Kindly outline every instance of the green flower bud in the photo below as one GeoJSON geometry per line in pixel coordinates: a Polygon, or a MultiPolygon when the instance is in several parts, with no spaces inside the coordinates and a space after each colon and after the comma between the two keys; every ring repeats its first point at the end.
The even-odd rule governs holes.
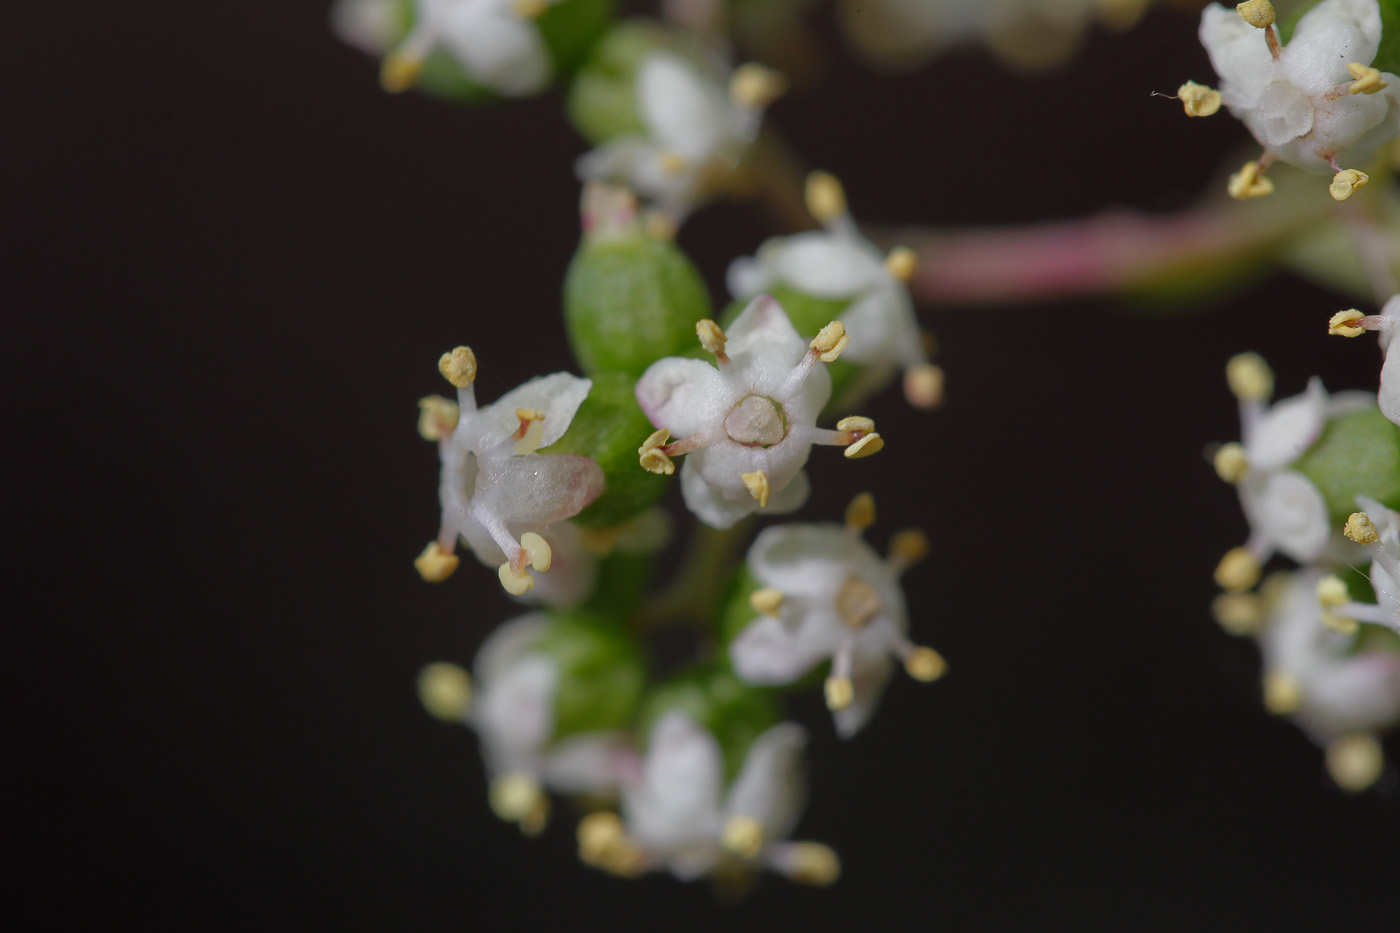
{"type": "Polygon", "coordinates": [[[565,322],[573,352],[588,375],[617,371],[636,378],[654,361],[695,347],[695,322],[712,315],[708,293],[698,271],[672,240],[647,235],[636,216],[636,202],[622,189],[590,184],[584,196],[584,238],[567,272],[564,289],[565,322]]]}
{"type": "Polygon", "coordinates": [[[637,448],[654,429],[635,400],[632,377],[613,372],[594,375],[592,390],[575,415],[563,437],[541,452],[547,454],[575,454],[592,458],[602,468],[605,484],[603,493],[573,519],[582,526],[597,528],[620,524],[655,504],[667,488],[666,478],[640,469],[637,448]]]}
{"type": "Polygon", "coordinates": [[[655,723],[667,712],[679,709],[715,736],[723,752],[727,781],[736,776],[753,741],[766,730],[779,722],[780,712],[767,690],[742,684],[731,672],[712,668],[696,670],[680,675],[655,688],[643,703],[640,721],[640,733],[645,741],[655,723]]]}
{"type": "Polygon", "coordinates": [[[1340,528],[1351,513],[1357,511],[1356,495],[1367,495],[1394,509],[1400,509],[1400,427],[1387,420],[1376,407],[1342,415],[1329,420],[1319,440],[1292,466],[1315,484],[1325,501],[1333,527],[1340,528]]]}
{"type": "Polygon", "coordinates": [[[676,43],[665,30],[650,22],[635,20],[618,24],[601,39],[577,74],[569,92],[567,107],[569,117],[575,128],[594,145],[622,135],[643,132],[644,128],[636,97],[635,85],[636,73],[643,59],[653,51],[664,49],[675,51],[676,43]]]}
{"type": "Polygon", "coordinates": [[[546,656],[557,665],[559,676],[555,697],[555,741],[579,733],[620,729],[630,724],[641,700],[646,679],[645,666],[639,647],[626,631],[610,617],[582,610],[574,610],[553,615],[533,646],[532,651],[546,656]]]}

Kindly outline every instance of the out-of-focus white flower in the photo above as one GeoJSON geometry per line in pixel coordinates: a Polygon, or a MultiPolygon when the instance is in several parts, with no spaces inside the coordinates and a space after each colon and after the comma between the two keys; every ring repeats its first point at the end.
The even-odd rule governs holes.
{"type": "Polygon", "coordinates": [[[1333,628],[1354,628],[1354,622],[1365,622],[1386,626],[1400,634],[1400,514],[1371,498],[1359,495],[1356,502],[1362,511],[1350,515],[1344,530],[1346,537],[1366,548],[1372,558],[1369,577],[1376,599],[1375,604],[1352,601],[1341,578],[1329,578],[1330,589],[1318,589],[1319,602],[1329,611],[1328,621],[1333,628]]]}
{"type": "Polygon", "coordinates": [[[1329,333],[1351,337],[1359,336],[1366,331],[1379,331],[1380,345],[1385,356],[1381,372],[1378,402],[1382,413],[1394,423],[1400,424],[1400,353],[1392,353],[1393,347],[1400,343],[1394,339],[1396,332],[1400,330],[1400,294],[1390,297],[1378,315],[1364,316],[1354,309],[1340,312],[1332,317],[1329,326],[1329,333]]]}
{"type": "Polygon", "coordinates": [[[440,500],[443,514],[440,533],[415,563],[424,578],[436,582],[446,578],[458,565],[453,551],[460,536],[484,564],[498,567],[502,583],[512,595],[523,595],[535,582],[527,567],[542,571],[551,569],[556,544],[568,569],[560,593],[542,589],[537,597],[555,597],[563,603],[581,597],[592,579],[588,575],[591,564],[575,532],[547,527],[575,515],[600,495],[605,481],[600,466],[588,457],[535,453],[561,438],[591,388],[591,382],[563,372],[537,378],[507,393],[492,405],[477,410],[474,392],[476,361],[469,348],[460,347],[443,357],[439,369],[458,389],[457,405],[435,396],[421,401],[420,431],[427,439],[438,440],[441,463],[440,500]]]}
{"type": "Polygon", "coordinates": [[[799,336],[781,306],[769,296],[755,298],[725,334],[712,320],[696,325],[702,344],[716,357],[717,367],[701,360],[673,357],[660,360],[646,370],[636,385],[636,396],[643,411],[658,429],[640,449],[642,466],[656,473],[673,473],[672,456],[687,454],[680,478],[685,505],[705,523],[724,529],[756,510],[780,514],[800,508],[810,489],[803,467],[813,444],[846,446],[846,457],[861,457],[878,451],[884,444],[869,418],[846,418],[833,431],[816,428],[814,421],[830,395],[830,375],[817,363],[834,361],[849,341],[841,324],[833,322],[809,343],[799,336]],[[666,444],[672,433],[681,439],[666,444]]]}
{"type": "Polygon", "coordinates": [[[1264,662],[1264,701],[1271,712],[1292,717],[1315,741],[1328,747],[1328,764],[1339,784],[1349,790],[1360,790],[1374,782],[1381,772],[1379,748],[1373,737],[1400,722],[1400,653],[1391,648],[1358,649],[1357,636],[1343,634],[1324,624],[1316,593],[1323,574],[1313,569],[1290,575],[1284,583],[1268,587],[1272,604],[1258,639],[1264,662]]]}
{"type": "Polygon", "coordinates": [[[1334,540],[1326,502],[1314,483],[1291,466],[1317,441],[1329,419],[1373,405],[1366,393],[1344,392],[1329,396],[1318,378],[1311,380],[1305,393],[1267,406],[1273,387],[1272,372],[1256,354],[1243,354],[1232,359],[1226,371],[1230,386],[1239,401],[1243,444],[1225,444],[1215,455],[1215,466],[1221,477],[1236,484],[1251,533],[1246,544],[1229,552],[1217,568],[1216,579],[1224,588],[1235,591],[1247,589],[1257,583],[1263,563],[1278,552],[1304,565],[1320,558],[1334,540]]]}
{"type": "MultiPolygon", "coordinates": [[[[1343,170],[1339,160],[1363,165],[1380,146],[1400,133],[1400,87],[1395,76],[1370,69],[1381,39],[1381,19],[1377,0],[1324,0],[1303,16],[1287,46],[1281,45],[1270,7],[1257,28],[1234,9],[1215,4],[1203,10],[1199,36],[1221,81],[1220,91],[1230,112],[1243,121],[1265,150],[1264,164],[1275,158],[1314,172],[1343,170]]],[[[1334,196],[1342,199],[1366,180],[1357,173],[1334,196]]]]}
{"type": "Polygon", "coordinates": [[[790,722],[772,727],[754,740],[736,777],[726,788],[723,755],[717,739],[683,712],[671,711],[660,718],[652,730],[638,777],[622,786],[622,821],[612,814],[594,814],[579,825],[580,853],[585,862],[620,874],[633,875],[652,870],[668,870],[681,880],[692,880],[715,872],[769,867],[803,882],[831,883],[840,869],[832,851],[818,844],[787,842],[806,800],[802,754],[806,733],[790,722]]]}
{"type": "Polygon", "coordinates": [[[893,657],[899,657],[911,675],[926,682],[938,678],[947,668],[942,658],[930,648],[917,646],[907,638],[908,615],[898,577],[927,552],[927,541],[920,532],[905,532],[897,536],[888,558],[881,558],[861,539],[861,532],[873,519],[873,502],[866,494],[851,504],[846,526],[792,524],[764,529],[747,554],[748,569],[761,588],[752,599],[757,615],[731,643],[730,658],[738,677],[752,684],[778,685],[796,682],[821,662],[832,661],[825,694],[839,734],[849,739],[869,720],[894,669],[893,657]]]}
{"type": "Polygon", "coordinates": [[[637,68],[635,97],[645,132],[611,139],[580,158],[575,169],[582,180],[609,180],[627,185],[652,204],[676,226],[697,206],[726,187],[760,125],[764,109],[781,90],[784,82],[775,74],[755,65],[745,65],[733,73],[727,94],[723,83],[692,61],[671,52],[654,51],[637,68]]]}
{"type": "Polygon", "coordinates": [[[872,390],[883,385],[897,368],[904,369],[906,395],[912,403],[927,408],[941,401],[942,374],[929,364],[908,286],[917,262],[912,251],[900,247],[886,256],[861,235],[846,207],[845,196],[837,179],[824,173],[815,173],[808,179],[808,208],[827,229],[767,240],[754,258],[738,258],[728,270],[728,287],[736,298],[746,299],[781,287],[820,299],[850,301],[839,317],[851,339],[843,358],[867,368],[861,382],[868,382],[872,390]]]}

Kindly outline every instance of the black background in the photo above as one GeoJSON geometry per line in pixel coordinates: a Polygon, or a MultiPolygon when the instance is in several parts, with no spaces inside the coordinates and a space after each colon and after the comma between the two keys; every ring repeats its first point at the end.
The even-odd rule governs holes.
{"type": "MultiPolygon", "coordinates": [[[[437,528],[436,453],[414,433],[416,398],[441,389],[435,358],[457,342],[477,348],[485,400],[535,374],[570,367],[557,319],[561,276],[577,240],[572,158],[584,148],[561,121],[558,97],[478,111],[379,92],[372,63],[333,40],[321,2],[8,3],[0,15],[0,217],[5,325],[7,620],[8,839],[23,861],[7,879],[7,913],[35,922],[126,921],[153,927],[543,928],[998,928],[1390,929],[1400,905],[1400,791],[1393,767],[1376,792],[1348,799],[1328,783],[1318,748],[1258,705],[1255,650],[1220,633],[1208,614],[1214,561],[1246,533],[1232,491],[1215,478],[1201,451],[1239,433],[1220,370],[1230,353],[1256,348],[1276,364],[1282,395],[1320,372],[1330,388],[1375,385],[1374,349],[1321,337],[1324,316],[1350,303],[1283,276],[1196,316],[1152,317],[1091,301],[998,310],[925,308],[950,379],[948,408],[921,416],[890,396],[871,407],[891,445],[858,465],[815,452],[817,493],[800,517],[829,521],[859,488],[875,489],[885,513],[874,540],[915,519],[930,531],[935,554],[907,583],[915,636],[948,656],[953,673],[936,686],[897,681],[870,727],[840,744],[816,698],[796,710],[812,730],[812,800],[799,835],[832,843],[847,865],[839,886],[814,892],[771,877],[739,907],[662,876],[622,883],[579,866],[567,818],[534,842],[490,816],[474,736],[430,722],[413,695],[416,669],[439,657],[466,663],[492,626],[514,613],[488,572],[469,564],[444,587],[421,584],[409,563],[437,528]]],[[[1222,161],[1243,161],[1244,130],[1228,118],[1187,122],[1177,104],[1147,95],[1211,76],[1189,16],[1159,11],[1123,39],[1096,33],[1075,69],[1029,83],[966,51],[908,79],[882,78],[835,55],[823,84],[778,103],[771,116],[807,159],[841,176],[858,217],[891,222],[1026,222],[1119,205],[1172,210],[1206,188],[1222,161]]],[[[758,207],[725,205],[699,213],[681,235],[721,299],[723,268],[774,230],[758,207]]]]}

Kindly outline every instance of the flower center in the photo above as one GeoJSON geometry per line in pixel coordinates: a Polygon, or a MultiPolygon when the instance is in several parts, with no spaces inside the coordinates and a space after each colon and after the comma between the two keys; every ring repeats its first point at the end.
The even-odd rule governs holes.
{"type": "Polygon", "coordinates": [[[735,442],[746,446],[771,447],[784,439],[788,429],[787,420],[780,404],[772,398],[756,395],[748,395],[739,401],[725,416],[724,427],[729,438],[735,442]]]}
{"type": "Polygon", "coordinates": [[[837,612],[843,623],[850,628],[858,631],[864,628],[878,615],[881,608],[880,598],[876,590],[866,582],[856,577],[850,577],[842,585],[835,598],[837,612]]]}

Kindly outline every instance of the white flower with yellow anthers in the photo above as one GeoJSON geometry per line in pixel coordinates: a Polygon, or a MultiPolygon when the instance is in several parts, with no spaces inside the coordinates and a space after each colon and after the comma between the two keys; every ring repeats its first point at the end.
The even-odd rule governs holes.
{"type": "MultiPolygon", "coordinates": [[[[428,55],[438,47],[446,51],[473,80],[505,96],[523,96],[543,90],[552,75],[552,62],[534,19],[556,0],[416,0],[414,25],[402,42],[385,57],[381,73],[381,85],[390,92],[402,92],[415,85],[428,55]]],[[[336,17],[350,28],[361,23],[373,23],[368,7],[366,0],[357,3],[341,1],[347,12],[336,17]]]]}
{"type": "Polygon", "coordinates": [[[1343,532],[1347,538],[1366,548],[1372,557],[1369,578],[1376,595],[1376,604],[1353,602],[1343,580],[1335,576],[1324,577],[1317,591],[1318,601],[1325,611],[1324,620],[1329,626],[1348,633],[1356,630],[1356,623],[1363,622],[1386,626],[1400,634],[1400,514],[1365,496],[1357,496],[1357,504],[1363,510],[1350,515],[1343,532]]]}
{"type": "Polygon", "coordinates": [[[1243,121],[1265,150],[1262,160],[1249,163],[1231,180],[1230,193],[1237,198],[1270,193],[1272,185],[1259,174],[1276,158],[1310,171],[1335,173],[1330,192],[1341,201],[1368,181],[1364,173],[1343,167],[1340,160],[1364,165],[1379,147],[1400,134],[1400,88],[1395,77],[1370,67],[1381,42],[1381,19],[1377,0],[1324,0],[1302,17],[1286,47],[1280,43],[1272,5],[1265,0],[1251,0],[1232,9],[1216,4],[1203,11],[1199,35],[1221,80],[1220,94],[1231,113],[1243,121]]]}
{"type": "Polygon", "coordinates": [[[470,348],[460,347],[440,359],[439,370],[457,389],[458,403],[435,397],[423,399],[419,429],[426,439],[438,441],[441,461],[440,499],[442,515],[440,534],[414,563],[423,578],[435,583],[448,578],[459,563],[453,551],[460,536],[484,565],[497,566],[502,586],[518,597],[536,585],[527,568],[549,571],[555,559],[555,545],[562,545],[559,556],[569,567],[553,591],[544,587],[534,596],[542,601],[568,603],[586,594],[588,560],[569,526],[548,527],[575,515],[600,495],[605,482],[601,468],[591,459],[579,456],[535,453],[561,438],[591,388],[592,382],[563,372],[537,378],[507,393],[494,404],[478,410],[473,389],[477,363],[470,348]]]}
{"type": "Polygon", "coordinates": [[[1318,438],[1330,418],[1371,406],[1366,393],[1346,392],[1330,396],[1315,377],[1303,394],[1267,406],[1273,391],[1273,375],[1265,362],[1255,354],[1242,354],[1231,359],[1227,368],[1228,383],[1239,401],[1243,443],[1226,443],[1215,453],[1214,464],[1221,478],[1236,485],[1251,534],[1246,544],[1227,553],[1216,570],[1216,581],[1230,591],[1248,590],[1258,581],[1263,564],[1277,552],[1305,565],[1321,557],[1333,539],[1325,499],[1312,481],[1291,467],[1318,438]]]}
{"type": "Polygon", "coordinates": [[[839,862],[831,849],[818,843],[786,841],[806,801],[802,754],[806,733],[790,722],[769,729],[752,742],[736,779],[725,788],[723,755],[717,739],[683,712],[675,711],[663,715],[653,728],[638,777],[622,786],[622,819],[611,813],[595,813],[579,825],[580,856],[586,863],[628,877],[654,870],[669,870],[680,880],[693,880],[709,874],[770,868],[803,883],[830,884],[839,876],[839,862]]]}
{"type": "Polygon", "coordinates": [[[1378,403],[1383,414],[1394,423],[1400,424],[1400,353],[1392,353],[1393,347],[1400,344],[1394,337],[1400,330],[1400,295],[1395,295],[1388,300],[1379,314],[1367,316],[1354,309],[1340,312],[1333,316],[1329,323],[1329,333],[1349,337],[1359,336],[1367,331],[1379,331],[1381,349],[1386,356],[1381,370],[1378,403]]]}
{"type": "Polygon", "coordinates": [[[703,347],[715,356],[717,367],[699,359],[665,358],[648,367],[636,385],[636,399],[657,429],[639,449],[642,467],[657,473],[674,473],[672,457],[687,454],[680,478],[685,505],[706,524],[725,529],[754,511],[783,515],[800,507],[810,493],[804,469],[812,444],[846,446],[846,458],[865,457],[883,448],[883,441],[868,418],[844,418],[834,431],[816,428],[815,420],[831,394],[830,376],[819,363],[835,361],[849,341],[841,324],[833,322],[808,343],[799,336],[780,305],[769,296],[759,296],[737,318],[726,334],[711,320],[700,321],[696,329],[703,347]]]}
{"type": "Polygon", "coordinates": [[[646,57],[636,71],[636,98],[645,132],[611,139],[579,159],[576,168],[581,179],[614,181],[625,184],[653,204],[670,224],[677,225],[696,207],[732,184],[734,170],[757,133],[765,109],[787,86],[778,74],[753,64],[741,66],[730,76],[727,94],[722,82],[692,61],[674,53],[657,51],[646,57]]]}
{"type": "Polygon", "coordinates": [[[894,668],[893,657],[899,657],[910,675],[926,683],[943,675],[947,665],[933,649],[917,646],[907,638],[908,617],[898,577],[927,553],[927,541],[921,532],[907,531],[895,536],[889,557],[882,559],[861,538],[862,531],[874,521],[874,501],[865,493],[848,507],[846,525],[787,525],[768,528],[759,535],[746,557],[749,571],[761,587],[750,600],[757,615],[730,645],[730,658],[737,676],[751,684],[778,685],[793,683],[826,659],[832,662],[824,693],[840,736],[850,738],[868,721],[894,668]]]}
{"type": "Polygon", "coordinates": [[[822,299],[851,301],[839,318],[851,338],[842,358],[867,368],[861,380],[873,389],[883,385],[897,368],[903,370],[906,399],[921,407],[933,407],[942,400],[943,371],[929,363],[907,283],[915,271],[916,259],[912,250],[900,247],[885,255],[861,235],[848,211],[840,182],[829,174],[817,172],[807,178],[807,203],[809,211],[825,226],[825,232],[811,232],[765,241],[754,258],[737,259],[728,270],[728,288],[738,298],[745,299],[781,287],[822,299]]]}
{"type": "Polygon", "coordinates": [[[1275,587],[1264,624],[1258,638],[1264,664],[1263,689],[1265,706],[1274,714],[1291,716],[1315,741],[1328,747],[1328,766],[1337,782],[1346,790],[1361,790],[1373,783],[1381,772],[1380,750],[1374,736],[1400,723],[1400,652],[1385,649],[1356,651],[1354,638],[1324,625],[1316,593],[1323,576],[1319,571],[1309,570],[1288,575],[1286,584],[1275,587]]]}
{"type": "Polygon", "coordinates": [[[528,615],[503,624],[484,642],[474,662],[474,678],[454,664],[439,662],[424,667],[418,682],[420,699],[430,714],[446,722],[470,724],[478,734],[490,784],[491,808],[504,820],[517,823],[532,836],[544,828],[551,807],[546,790],[570,794],[611,795],[624,778],[635,771],[636,761],[626,734],[619,732],[590,732],[554,740],[556,694],[560,676],[556,661],[531,649],[548,622],[544,615],[528,615]]]}

